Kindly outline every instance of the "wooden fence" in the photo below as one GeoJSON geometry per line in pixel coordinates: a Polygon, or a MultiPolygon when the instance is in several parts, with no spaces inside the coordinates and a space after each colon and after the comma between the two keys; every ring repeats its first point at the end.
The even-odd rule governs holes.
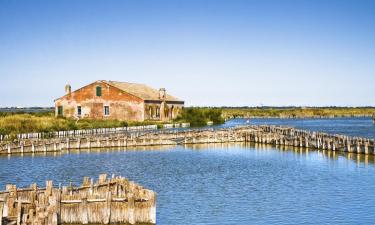
{"type": "Polygon", "coordinates": [[[314,132],[287,127],[267,126],[268,125],[257,126],[253,125],[251,126],[241,126],[232,128],[220,129],[210,129],[160,130],[148,132],[139,132],[109,135],[107,136],[94,136],[67,138],[44,139],[38,140],[21,140],[0,145],[0,154],[28,153],[47,152],[53,152],[72,149],[80,149],[101,148],[124,147],[163,145],[210,143],[239,142],[248,142],[263,143],[277,145],[303,147],[317,149],[325,149],[335,151],[353,152],[367,154],[375,154],[374,145],[374,140],[365,138],[330,134],[319,132],[314,132]]]}
{"type": "MultiPolygon", "coordinates": [[[[115,134],[119,134],[129,132],[135,132],[144,131],[157,130],[159,126],[155,125],[147,125],[145,126],[132,126],[128,127],[106,128],[91,129],[77,130],[59,131],[51,132],[27,133],[21,134],[16,135],[16,139],[20,140],[29,139],[36,139],[57,138],[72,137],[87,136],[102,135],[115,134]]],[[[166,129],[171,128],[177,128],[184,127],[182,128],[190,127],[190,123],[176,123],[172,124],[163,124],[162,127],[166,129]]],[[[11,136],[7,135],[0,135],[0,142],[9,140],[11,136]]]]}
{"type": "Polygon", "coordinates": [[[59,188],[54,188],[52,181],[46,181],[46,188],[38,188],[36,184],[32,184],[29,188],[19,189],[14,185],[6,185],[6,191],[0,192],[0,225],[8,225],[12,224],[23,225],[32,225],[83,224],[108,224],[112,223],[121,224],[134,224],[138,223],[147,224],[156,224],[156,193],[121,177],[113,177],[108,180],[106,174],[99,175],[99,179],[96,184],[86,176],[83,180],[82,186],[78,187],[71,186],[59,188]]]}

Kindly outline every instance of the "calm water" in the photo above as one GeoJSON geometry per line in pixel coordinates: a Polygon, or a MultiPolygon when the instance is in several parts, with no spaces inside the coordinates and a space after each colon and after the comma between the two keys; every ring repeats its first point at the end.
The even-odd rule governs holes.
{"type": "MultiPolygon", "coordinates": [[[[65,183],[71,181],[79,185],[83,176],[97,177],[101,173],[116,174],[124,176],[158,192],[157,209],[157,223],[170,225],[191,224],[373,224],[375,207],[375,157],[353,154],[346,154],[323,151],[308,151],[297,148],[277,148],[265,145],[222,144],[218,145],[200,145],[186,146],[109,150],[76,151],[42,155],[26,155],[0,156],[0,188],[3,189],[6,183],[14,183],[20,186],[26,186],[35,181],[44,186],[44,180],[51,179],[56,183],[65,183]]],[[[315,120],[310,123],[303,122],[302,128],[308,124],[311,129],[329,127],[326,123],[319,127],[314,127],[315,120]]],[[[355,120],[353,124],[362,124],[362,120],[355,120]]],[[[353,125],[352,130],[364,130],[353,125]]],[[[374,135],[370,128],[365,134],[374,135]]],[[[339,132],[348,132],[345,128],[339,132]]],[[[301,123],[293,120],[296,124],[301,123]]]]}
{"type": "Polygon", "coordinates": [[[138,182],[158,192],[157,220],[159,224],[370,224],[374,221],[375,199],[375,174],[374,157],[366,157],[362,155],[342,155],[319,151],[308,151],[297,149],[277,149],[265,146],[227,145],[198,145],[187,147],[174,147],[167,149],[149,150],[134,150],[126,151],[120,150],[71,152],[62,154],[0,157],[0,185],[2,189],[7,182],[15,182],[20,186],[25,186],[36,180],[42,185],[47,178],[59,182],[71,181],[79,184],[83,176],[96,177],[99,173],[120,174],[138,182]]]}
{"type": "MultiPolygon", "coordinates": [[[[305,129],[315,131],[323,131],[328,133],[339,134],[343,134],[351,136],[357,136],[370,138],[375,139],[375,126],[372,121],[373,118],[365,117],[363,118],[344,118],[322,119],[250,119],[248,124],[260,125],[264,124],[273,125],[292,126],[301,129],[305,129]]],[[[247,124],[247,119],[236,119],[228,121],[226,124],[219,126],[222,127],[229,127],[231,126],[247,124]]]]}

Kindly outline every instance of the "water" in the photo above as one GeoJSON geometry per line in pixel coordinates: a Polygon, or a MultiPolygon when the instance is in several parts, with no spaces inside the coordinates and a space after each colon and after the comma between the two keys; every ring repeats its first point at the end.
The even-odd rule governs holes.
{"type": "MultiPolygon", "coordinates": [[[[97,177],[101,173],[115,174],[127,177],[158,193],[157,206],[157,223],[171,225],[194,224],[373,224],[375,205],[375,156],[370,156],[324,151],[317,151],[288,147],[278,148],[265,145],[233,144],[221,144],[217,145],[194,145],[188,146],[150,147],[131,149],[76,151],[37,155],[24,155],[0,156],[0,188],[4,189],[6,183],[14,183],[21,187],[27,186],[35,181],[40,185],[44,185],[45,180],[52,179],[56,184],[60,182],[66,184],[70,181],[76,184],[80,184],[83,176],[97,177]]],[[[347,132],[357,136],[361,134],[374,135],[373,128],[364,129],[365,119],[331,120],[334,124],[350,124],[350,131],[344,126],[339,125],[335,128],[327,120],[312,120],[314,121],[284,120],[252,120],[252,123],[273,123],[298,126],[305,129],[316,129],[328,132],[347,132]]],[[[235,119],[224,126],[232,126],[236,123],[245,123],[235,119]]]]}
{"type": "Polygon", "coordinates": [[[355,136],[364,137],[375,139],[375,126],[372,121],[372,118],[368,117],[364,117],[360,118],[334,118],[312,119],[264,119],[260,118],[254,119],[250,119],[248,124],[246,119],[235,119],[228,121],[223,125],[219,127],[230,127],[238,125],[250,124],[255,125],[265,125],[263,124],[271,125],[290,126],[295,127],[300,129],[304,129],[314,131],[321,131],[334,134],[343,134],[351,136],[355,136]]]}

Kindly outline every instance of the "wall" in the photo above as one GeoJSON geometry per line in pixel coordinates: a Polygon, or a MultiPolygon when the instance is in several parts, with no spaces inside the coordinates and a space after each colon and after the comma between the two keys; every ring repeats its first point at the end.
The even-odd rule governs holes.
{"type": "Polygon", "coordinates": [[[144,104],[142,99],[131,95],[114,87],[108,85],[99,81],[98,81],[84,87],[62,97],[62,98],[55,100],[55,114],[58,115],[58,106],[63,106],[63,116],[69,118],[78,118],[77,110],[77,106],[81,106],[82,114],[79,118],[104,119],[116,119],[121,120],[144,121],[144,104]],[[102,96],[96,96],[96,86],[102,86],[102,96]],[[104,116],[104,106],[109,106],[110,110],[110,116],[104,116]]]}

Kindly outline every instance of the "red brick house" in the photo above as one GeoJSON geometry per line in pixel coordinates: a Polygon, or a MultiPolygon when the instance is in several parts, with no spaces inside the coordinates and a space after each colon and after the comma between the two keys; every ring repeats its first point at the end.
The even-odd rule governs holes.
{"type": "Polygon", "coordinates": [[[55,100],[55,115],[70,118],[110,119],[114,119],[130,121],[159,120],[165,121],[175,119],[184,106],[184,102],[166,93],[164,87],[157,90],[143,84],[99,80],[72,92],[70,85],[66,85],[65,90],[67,94],[55,100]]]}

